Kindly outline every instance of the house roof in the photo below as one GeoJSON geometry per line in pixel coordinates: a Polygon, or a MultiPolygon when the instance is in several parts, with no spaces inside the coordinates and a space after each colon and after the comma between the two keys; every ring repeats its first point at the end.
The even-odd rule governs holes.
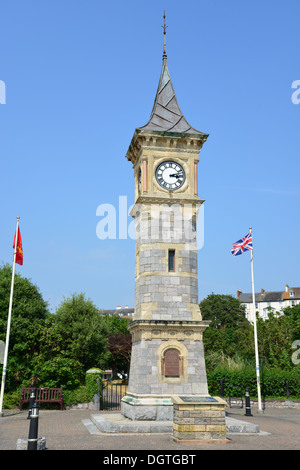
{"type": "Polygon", "coordinates": [[[293,294],[295,295],[291,298],[300,299],[300,287],[291,287],[290,290],[290,299],[291,297],[291,292],[295,293],[293,294]]]}
{"type": "MultiPolygon", "coordinates": [[[[283,291],[263,291],[263,290],[259,293],[255,293],[255,303],[262,302],[278,302],[283,300],[287,300],[300,299],[300,287],[289,287],[289,292],[283,291]]],[[[252,293],[240,293],[238,297],[242,303],[252,303],[252,293]]]]}

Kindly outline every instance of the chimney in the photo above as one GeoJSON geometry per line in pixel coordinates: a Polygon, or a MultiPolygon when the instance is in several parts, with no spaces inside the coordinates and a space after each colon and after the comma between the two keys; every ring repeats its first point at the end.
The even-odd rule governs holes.
{"type": "Polygon", "coordinates": [[[286,283],[285,290],[284,292],[283,290],[282,296],[282,300],[287,299],[289,299],[289,287],[286,283]]]}
{"type": "Polygon", "coordinates": [[[263,289],[261,289],[261,294],[262,296],[265,292],[265,290],[263,289]]]}
{"type": "Polygon", "coordinates": [[[239,298],[239,297],[242,293],[242,291],[241,290],[237,290],[237,298],[239,298]]]}

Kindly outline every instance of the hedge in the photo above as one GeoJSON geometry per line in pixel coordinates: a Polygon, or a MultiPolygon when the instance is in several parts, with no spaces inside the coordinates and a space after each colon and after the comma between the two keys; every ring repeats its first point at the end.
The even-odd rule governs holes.
{"type": "MultiPolygon", "coordinates": [[[[221,395],[221,389],[220,381],[223,380],[223,387],[224,397],[241,397],[245,395],[245,389],[248,388],[250,397],[257,398],[257,386],[256,373],[255,369],[247,368],[243,370],[239,370],[217,369],[213,371],[207,372],[208,387],[210,395],[221,395]]],[[[289,395],[295,398],[300,398],[300,368],[296,368],[288,371],[274,369],[266,370],[260,370],[261,393],[264,398],[273,397],[287,397],[287,392],[286,381],[288,381],[289,395]]]]}

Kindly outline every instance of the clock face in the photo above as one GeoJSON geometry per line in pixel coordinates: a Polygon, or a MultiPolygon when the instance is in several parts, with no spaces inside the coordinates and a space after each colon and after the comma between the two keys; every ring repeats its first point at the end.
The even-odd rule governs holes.
{"type": "Polygon", "coordinates": [[[157,168],[155,173],[156,179],[160,186],[168,190],[175,190],[180,188],[184,184],[185,180],[185,171],[181,165],[172,161],[167,161],[160,164],[157,168]]]}

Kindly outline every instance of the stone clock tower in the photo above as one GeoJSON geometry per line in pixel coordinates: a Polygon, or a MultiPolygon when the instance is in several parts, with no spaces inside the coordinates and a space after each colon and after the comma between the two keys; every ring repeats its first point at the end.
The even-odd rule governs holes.
{"type": "Polygon", "coordinates": [[[194,395],[208,396],[207,382],[202,337],[202,333],[209,323],[202,320],[198,302],[197,231],[197,213],[202,202],[198,197],[197,167],[199,160],[199,153],[208,135],[191,127],[181,112],[172,84],[168,68],[164,41],[163,63],[157,91],[150,119],[146,125],[135,130],[126,157],[133,164],[135,184],[135,205],[131,214],[135,220],[136,234],[135,317],[130,326],[132,337],[132,352],[127,396],[122,399],[122,414],[133,420],[173,420],[172,394],[188,397],[194,395]]]}

